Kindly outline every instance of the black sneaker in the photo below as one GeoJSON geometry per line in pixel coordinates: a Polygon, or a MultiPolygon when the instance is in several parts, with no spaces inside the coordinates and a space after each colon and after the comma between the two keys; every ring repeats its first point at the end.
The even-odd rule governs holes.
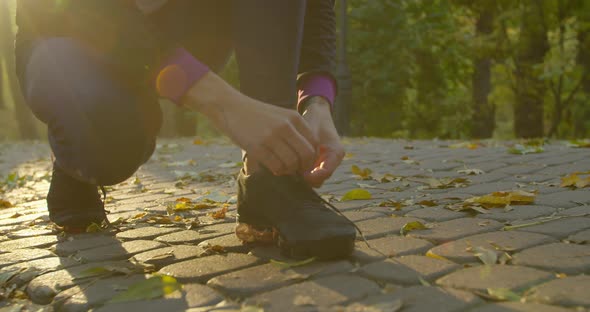
{"type": "Polygon", "coordinates": [[[344,258],[352,253],[356,236],[356,227],[350,220],[329,208],[337,210],[323,199],[299,177],[293,176],[275,176],[266,169],[262,169],[249,176],[242,169],[238,177],[238,224],[236,228],[236,236],[246,243],[275,241],[283,254],[289,257],[299,259],[315,257],[320,260],[344,258]]]}
{"type": "Polygon", "coordinates": [[[97,186],[80,181],[70,176],[54,163],[52,177],[47,199],[50,220],[62,228],[68,233],[75,233],[84,232],[89,225],[93,223],[102,224],[103,221],[107,220],[103,202],[100,198],[97,186]]]}

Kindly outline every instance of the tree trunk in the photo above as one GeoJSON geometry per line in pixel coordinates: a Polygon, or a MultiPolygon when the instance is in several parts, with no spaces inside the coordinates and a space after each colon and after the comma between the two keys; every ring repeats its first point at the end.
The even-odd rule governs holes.
{"type": "Polygon", "coordinates": [[[22,96],[16,73],[14,53],[14,34],[12,31],[12,20],[9,9],[8,1],[4,0],[0,2],[0,60],[4,60],[7,77],[8,78],[4,83],[6,89],[10,90],[11,98],[14,105],[15,113],[15,117],[17,121],[21,139],[38,139],[38,135],[35,124],[33,114],[26,105],[22,96]]]}
{"type": "MultiPolygon", "coordinates": [[[[471,133],[472,137],[477,138],[491,138],[495,127],[495,106],[488,102],[488,96],[491,91],[491,59],[488,53],[479,53],[485,56],[477,56],[474,61],[475,68],[472,78],[472,93],[473,109],[471,133]]],[[[491,10],[482,10],[476,24],[476,35],[481,36],[490,35],[493,31],[493,15],[491,10]]]]}
{"type": "Polygon", "coordinates": [[[514,129],[516,137],[528,138],[543,137],[544,133],[544,122],[543,124],[544,110],[543,104],[547,87],[544,81],[539,78],[539,70],[534,67],[543,62],[544,57],[549,48],[546,31],[543,26],[545,21],[544,21],[541,3],[532,3],[526,8],[522,15],[521,32],[515,59],[515,68],[516,88],[515,93],[516,99],[514,107],[514,129]]]}

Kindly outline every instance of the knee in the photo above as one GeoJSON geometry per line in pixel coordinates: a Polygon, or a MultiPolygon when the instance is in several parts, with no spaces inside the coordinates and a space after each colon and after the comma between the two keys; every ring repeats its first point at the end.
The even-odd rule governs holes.
{"type": "Polygon", "coordinates": [[[155,147],[155,138],[150,138],[145,135],[136,134],[134,135],[124,134],[117,139],[112,138],[103,144],[94,146],[96,150],[94,160],[90,167],[95,183],[99,185],[113,185],[124,181],[133,175],[138,169],[143,164],[149,159],[153,152],[155,147]]]}

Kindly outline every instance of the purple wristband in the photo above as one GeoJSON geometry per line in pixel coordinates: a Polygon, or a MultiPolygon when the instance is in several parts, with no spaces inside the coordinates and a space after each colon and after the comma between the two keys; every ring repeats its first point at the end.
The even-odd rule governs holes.
{"type": "Polygon", "coordinates": [[[320,96],[325,98],[329,102],[332,109],[333,109],[334,100],[336,95],[336,85],[332,78],[325,74],[312,74],[308,76],[303,78],[303,81],[299,84],[298,97],[298,105],[297,105],[299,113],[303,113],[304,106],[304,102],[309,98],[315,96],[320,96]]]}
{"type": "Polygon", "coordinates": [[[183,97],[192,86],[209,71],[208,67],[193,57],[189,52],[182,48],[178,48],[162,63],[156,77],[155,83],[157,92],[161,97],[169,99],[179,105],[183,97]]]}

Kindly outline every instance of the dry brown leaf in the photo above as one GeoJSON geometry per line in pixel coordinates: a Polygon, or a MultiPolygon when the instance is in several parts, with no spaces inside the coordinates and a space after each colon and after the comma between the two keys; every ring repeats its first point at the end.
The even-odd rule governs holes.
{"type": "Polygon", "coordinates": [[[423,200],[419,202],[416,204],[429,207],[433,207],[438,205],[438,203],[436,201],[432,200],[423,200]]]}
{"type": "Polygon", "coordinates": [[[223,208],[217,211],[210,214],[210,216],[214,219],[225,219],[228,208],[229,207],[225,206],[223,208]]]}
{"type": "Polygon", "coordinates": [[[12,208],[13,206],[11,202],[10,204],[10,202],[6,200],[0,199],[0,208],[12,208]]]}

